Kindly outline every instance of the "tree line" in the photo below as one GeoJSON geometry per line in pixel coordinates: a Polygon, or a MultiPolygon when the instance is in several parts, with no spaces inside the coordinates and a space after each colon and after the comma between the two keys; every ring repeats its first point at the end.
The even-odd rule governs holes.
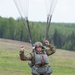
{"type": "MultiPolygon", "coordinates": [[[[56,47],[57,48],[70,50],[75,51],[75,45],[74,47],[75,43],[75,24],[73,23],[51,23],[49,31],[49,36],[48,34],[49,38],[48,36],[50,43],[51,43],[55,45],[56,47]]],[[[17,20],[16,20],[11,17],[9,18],[4,18],[0,17],[0,38],[10,39],[15,40],[27,42],[29,42],[29,38],[28,31],[26,29],[27,25],[26,28],[23,24],[23,23],[19,17],[17,20]]],[[[46,30],[45,31],[46,27],[46,22],[32,22],[30,21],[29,23],[31,31],[32,39],[33,42],[39,41],[43,42],[45,38],[45,34],[46,30]]]]}

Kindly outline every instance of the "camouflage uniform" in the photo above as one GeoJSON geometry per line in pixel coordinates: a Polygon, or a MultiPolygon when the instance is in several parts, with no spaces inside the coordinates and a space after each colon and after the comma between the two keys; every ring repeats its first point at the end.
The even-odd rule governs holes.
{"type": "MultiPolygon", "coordinates": [[[[35,68],[39,67],[37,68],[44,66],[45,67],[46,66],[47,67],[48,66],[49,68],[48,64],[40,65],[33,66],[35,65],[35,63],[34,56],[35,58],[34,52],[30,53],[28,56],[24,55],[24,51],[20,51],[20,59],[23,61],[30,60],[32,62],[30,63],[29,64],[33,71],[33,67],[34,68],[35,68]]],[[[53,52],[54,54],[56,50],[54,46],[50,44],[45,47],[41,44],[43,43],[37,42],[35,43],[35,47],[34,51],[36,51],[36,47],[39,46],[43,47],[42,48],[42,50],[42,51],[41,51],[41,52],[37,52],[38,54],[42,54],[43,51],[45,51],[47,56],[49,56],[53,54],[53,52]]],[[[38,74],[33,74],[33,72],[31,73],[34,75],[50,75],[52,72],[51,68],[50,66],[50,70],[51,72],[48,74],[49,73],[45,74],[39,74],[37,73],[38,74]]]]}

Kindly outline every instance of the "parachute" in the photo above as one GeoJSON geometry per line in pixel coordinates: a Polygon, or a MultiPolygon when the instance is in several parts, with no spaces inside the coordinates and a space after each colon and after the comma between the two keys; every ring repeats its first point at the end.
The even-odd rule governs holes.
{"type": "MultiPolygon", "coordinates": [[[[23,22],[27,31],[28,32],[30,41],[32,44],[33,46],[32,38],[29,25],[28,16],[28,12],[29,4],[29,0],[13,0],[19,12],[23,22]],[[27,22],[27,26],[26,28],[25,21],[27,22]]],[[[43,0],[45,3],[47,15],[47,19],[46,32],[46,37],[44,38],[48,39],[48,34],[49,28],[51,21],[54,9],[56,5],[57,1],[58,0],[43,0]]],[[[32,1],[33,1],[34,0],[32,0],[32,1]]]]}
{"type": "Polygon", "coordinates": [[[47,22],[46,29],[46,33],[45,38],[48,39],[48,34],[51,21],[53,13],[54,10],[57,3],[57,0],[44,0],[46,9],[47,17],[47,22]]]}

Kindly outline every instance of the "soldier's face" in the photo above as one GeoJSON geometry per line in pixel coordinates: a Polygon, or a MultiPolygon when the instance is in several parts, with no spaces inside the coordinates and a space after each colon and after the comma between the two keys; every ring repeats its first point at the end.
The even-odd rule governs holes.
{"type": "Polygon", "coordinates": [[[40,52],[42,49],[42,47],[36,47],[36,50],[40,52]]]}

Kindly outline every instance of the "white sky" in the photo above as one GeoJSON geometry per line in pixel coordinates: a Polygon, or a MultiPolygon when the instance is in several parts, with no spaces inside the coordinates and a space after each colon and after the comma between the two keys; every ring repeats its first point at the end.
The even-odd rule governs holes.
{"type": "MultiPolygon", "coordinates": [[[[53,14],[52,21],[53,22],[70,22],[73,23],[71,22],[75,23],[75,0],[58,0],[56,7],[53,14]]],[[[41,0],[30,0],[29,5],[30,5],[29,10],[28,17],[30,21],[46,21],[46,16],[47,18],[46,13],[45,6],[44,8],[41,2],[43,1],[41,0]]],[[[19,13],[13,1],[14,0],[0,0],[0,16],[5,17],[12,17],[16,19],[18,17],[20,17],[19,13]]]]}

